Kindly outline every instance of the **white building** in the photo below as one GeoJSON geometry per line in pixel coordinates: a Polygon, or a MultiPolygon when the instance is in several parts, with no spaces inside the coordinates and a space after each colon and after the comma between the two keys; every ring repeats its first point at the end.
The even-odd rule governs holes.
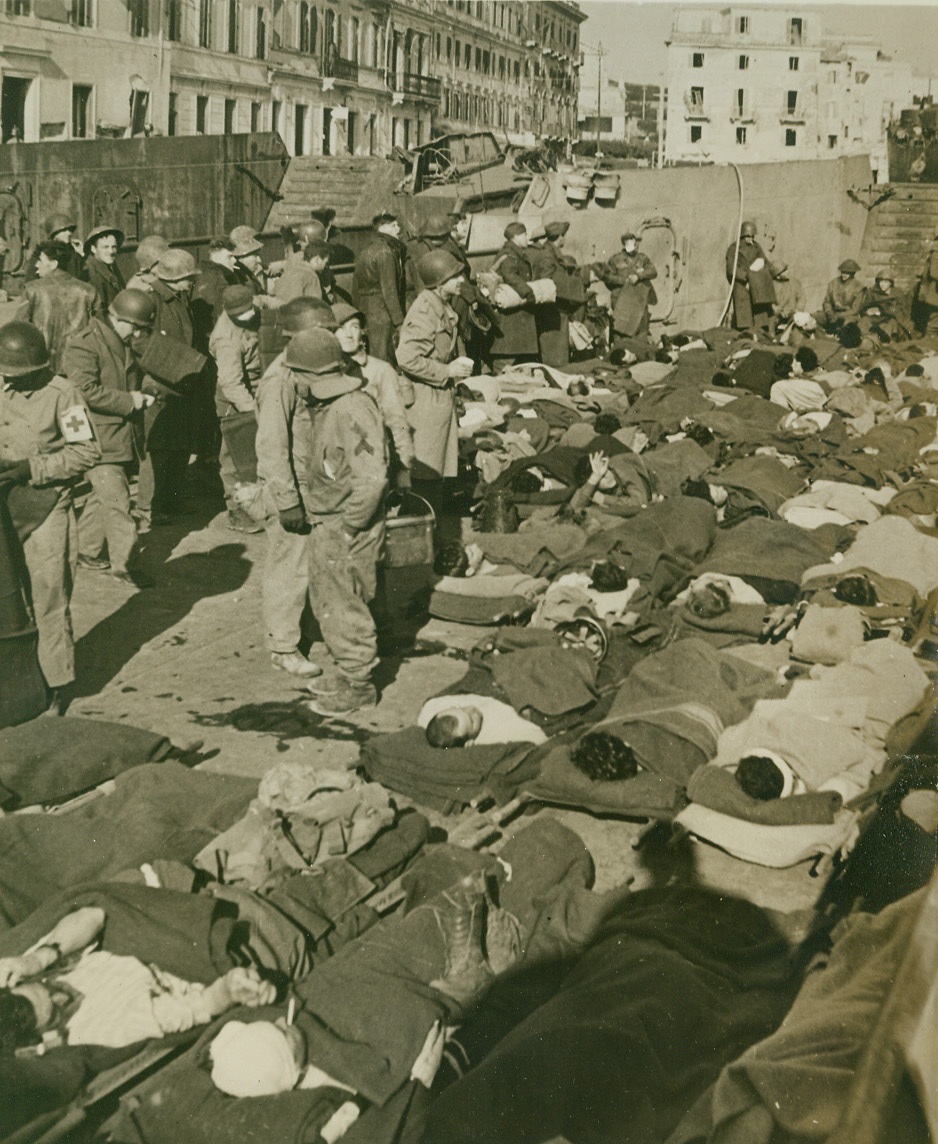
{"type": "Polygon", "coordinates": [[[910,67],[885,56],[870,38],[833,43],[824,39],[821,15],[815,10],[747,7],[695,8],[677,9],[668,46],[668,115],[665,152],[667,162],[767,162],[869,153],[880,180],[886,177],[885,131],[891,112],[909,104],[915,88],[910,67]]]}

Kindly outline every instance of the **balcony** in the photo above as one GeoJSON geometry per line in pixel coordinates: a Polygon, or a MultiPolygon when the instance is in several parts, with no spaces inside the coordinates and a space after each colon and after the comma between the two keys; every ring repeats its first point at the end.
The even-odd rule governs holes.
{"type": "Polygon", "coordinates": [[[740,123],[754,123],[756,119],[755,109],[746,104],[742,105],[734,105],[729,116],[731,122],[740,123]]]}
{"type": "Polygon", "coordinates": [[[697,98],[693,96],[689,93],[685,93],[684,97],[685,113],[685,119],[690,120],[709,120],[710,116],[706,109],[703,99],[697,98]]]}
{"type": "Polygon", "coordinates": [[[359,83],[359,65],[357,61],[345,59],[336,55],[327,54],[324,60],[323,69],[323,75],[342,81],[355,83],[359,83]]]}
{"type": "Polygon", "coordinates": [[[441,98],[441,80],[415,73],[404,72],[395,74],[390,77],[391,85],[394,91],[406,95],[439,102],[441,98]]]}
{"type": "Polygon", "coordinates": [[[803,124],[806,120],[806,115],[803,107],[800,103],[795,105],[786,104],[780,112],[779,117],[780,123],[785,124],[803,124]]]}

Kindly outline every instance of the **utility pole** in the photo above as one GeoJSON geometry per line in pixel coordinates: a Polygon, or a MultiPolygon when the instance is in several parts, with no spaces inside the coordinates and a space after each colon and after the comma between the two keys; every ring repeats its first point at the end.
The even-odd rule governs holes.
{"type": "Polygon", "coordinates": [[[596,148],[597,154],[601,149],[600,142],[602,99],[602,63],[605,53],[601,42],[597,45],[596,52],[598,59],[597,109],[596,126],[596,148]]]}

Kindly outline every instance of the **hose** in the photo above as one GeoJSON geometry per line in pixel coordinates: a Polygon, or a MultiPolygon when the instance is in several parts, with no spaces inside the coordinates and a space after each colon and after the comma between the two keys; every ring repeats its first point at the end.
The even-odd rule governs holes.
{"type": "Polygon", "coordinates": [[[729,284],[729,291],[717,325],[722,326],[726,319],[733,296],[739,255],[739,245],[741,238],[741,228],[743,220],[744,202],[744,186],[740,170],[737,164],[731,163],[737,179],[739,203],[733,269],[729,284]]]}

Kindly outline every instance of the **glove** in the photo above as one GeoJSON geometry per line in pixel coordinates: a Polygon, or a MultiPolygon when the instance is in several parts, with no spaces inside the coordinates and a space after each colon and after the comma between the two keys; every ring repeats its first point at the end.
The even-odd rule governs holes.
{"type": "Polygon", "coordinates": [[[152,394],[141,391],[132,391],[131,396],[135,411],[138,411],[146,408],[155,403],[155,398],[152,394]]]}
{"type": "Polygon", "coordinates": [[[412,479],[410,470],[407,468],[401,468],[396,475],[396,485],[398,490],[410,490],[412,487],[412,479]]]}
{"type": "Polygon", "coordinates": [[[27,484],[31,478],[31,468],[28,460],[10,461],[0,462],[0,483],[27,484]]]}
{"type": "Polygon", "coordinates": [[[281,525],[285,531],[294,534],[301,534],[307,532],[308,528],[304,510],[300,504],[287,509],[279,511],[279,517],[281,525]]]}

